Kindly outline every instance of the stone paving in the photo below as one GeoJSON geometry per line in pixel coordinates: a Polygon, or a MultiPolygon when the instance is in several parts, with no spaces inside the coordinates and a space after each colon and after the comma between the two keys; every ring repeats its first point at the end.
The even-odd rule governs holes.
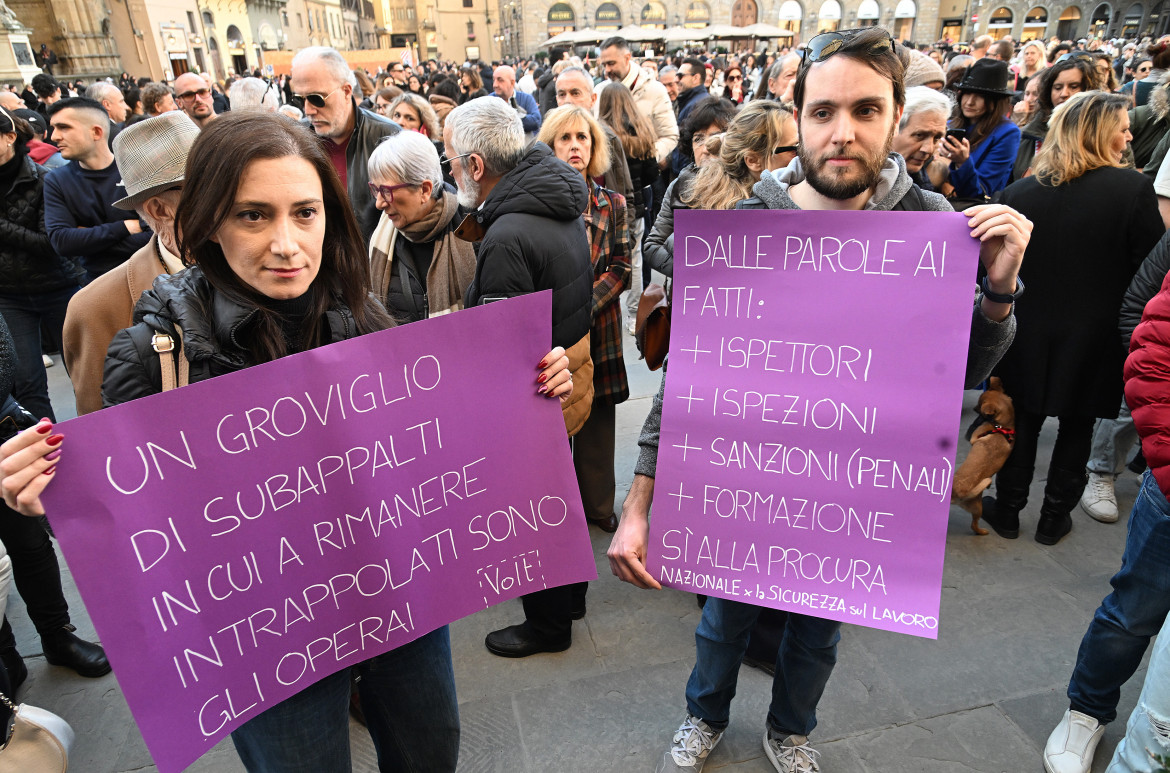
{"type": "MultiPolygon", "coordinates": [[[[814,740],[824,773],[1012,773],[1041,770],[1040,749],[1068,704],[1063,693],[1085,627],[1119,565],[1125,538],[1125,522],[1102,525],[1075,510],[1073,534],[1049,549],[1031,540],[1044,480],[1036,480],[1018,541],[971,534],[968,514],[953,507],[949,520],[939,640],[933,641],[846,625],[838,664],[822,701],[814,740]]],[[[508,602],[455,623],[451,628],[463,730],[460,770],[469,773],[618,773],[653,770],[684,714],[683,688],[694,658],[694,630],[700,615],[693,595],[675,591],[643,591],[619,582],[610,574],[605,554],[610,536],[591,529],[599,579],[590,586],[587,617],[575,624],[573,648],[563,653],[513,661],[490,656],[481,643],[487,631],[522,620],[519,601],[508,602]]],[[[70,769],[84,773],[155,771],[113,675],[91,681],[46,664],[19,596],[13,591],[8,610],[31,675],[19,698],[63,715],[78,732],[70,769]]],[[[770,695],[770,677],[747,666],[742,670],[730,728],[706,769],[731,773],[771,772],[762,750],[763,723],[770,695]]],[[[618,411],[618,504],[632,479],[637,434],[661,375],[647,371],[627,336],[627,355],[633,395],[618,411]]],[[[1092,771],[1104,771],[1140,689],[1144,667],[1123,690],[1119,720],[1108,727],[1092,771]]],[[[229,742],[221,743],[189,770],[232,773],[243,769],[229,742]]],[[[59,360],[50,373],[53,403],[61,419],[73,416],[72,394],[59,360]]],[[[354,725],[354,771],[376,771],[368,736],[354,725]]],[[[67,570],[63,567],[67,596],[81,636],[95,635],[67,570]]],[[[1117,484],[1120,507],[1127,514],[1137,492],[1138,478],[1127,472],[1117,484]]],[[[1044,469],[1056,428],[1048,426],[1042,438],[1040,469],[1044,469]]],[[[966,427],[975,395],[968,392],[963,422],[966,427]]]]}

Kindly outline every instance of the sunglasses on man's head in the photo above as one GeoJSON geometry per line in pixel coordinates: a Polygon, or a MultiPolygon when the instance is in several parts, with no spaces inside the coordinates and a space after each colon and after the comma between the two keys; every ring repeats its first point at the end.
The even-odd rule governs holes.
{"type": "Polygon", "coordinates": [[[1070,52],[1064,54],[1057,59],[1055,63],[1060,63],[1066,61],[1085,61],[1083,62],[1093,63],[1094,59],[1092,56],[1084,52],[1070,52]]]}
{"type": "MultiPolygon", "coordinates": [[[[802,66],[806,66],[823,61],[840,51],[845,44],[866,30],[848,30],[839,32],[827,32],[816,35],[809,41],[807,46],[802,53],[802,66]]],[[[869,56],[877,56],[893,51],[894,40],[887,32],[884,37],[874,43],[866,52],[869,56]]]]}

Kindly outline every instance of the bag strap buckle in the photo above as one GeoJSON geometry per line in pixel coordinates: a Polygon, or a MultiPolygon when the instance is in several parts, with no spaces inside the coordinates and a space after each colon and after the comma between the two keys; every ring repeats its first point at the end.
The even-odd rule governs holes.
{"type": "Polygon", "coordinates": [[[174,351],[174,341],[170,336],[164,333],[156,333],[152,337],[151,342],[151,346],[156,353],[162,353],[174,351]]]}

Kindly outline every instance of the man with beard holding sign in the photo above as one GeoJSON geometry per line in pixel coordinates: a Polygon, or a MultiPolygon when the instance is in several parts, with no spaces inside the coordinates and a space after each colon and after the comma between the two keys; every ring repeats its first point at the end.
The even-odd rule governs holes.
{"type": "MultiPolygon", "coordinates": [[[[763,173],[753,189],[754,197],[738,204],[738,209],[950,211],[944,197],[920,190],[909,180],[903,159],[890,149],[905,103],[904,70],[888,31],[878,28],[818,34],[808,43],[793,92],[800,135],[799,157],[783,170],[763,173]]],[[[697,659],[686,689],[687,715],[657,770],[699,772],[728,725],[730,705],[749,634],[762,608],[709,596],[696,633],[697,659]]],[[[790,612],[786,614],[763,743],[767,757],[780,773],[813,773],[820,769],[807,737],[816,725],[816,709],[835,664],[841,623],[790,612]]],[[[966,376],[968,387],[981,382],[1010,345],[1015,331],[1013,301],[1022,291],[1016,278],[1031,233],[1031,223],[1016,211],[998,204],[966,209],[972,237],[981,241],[980,259],[988,276],[974,304],[966,376]]],[[[663,398],[661,387],[642,431],[635,478],[623,508],[621,523],[608,552],[612,571],[618,578],[644,588],[660,588],[645,566],[663,398]]]]}

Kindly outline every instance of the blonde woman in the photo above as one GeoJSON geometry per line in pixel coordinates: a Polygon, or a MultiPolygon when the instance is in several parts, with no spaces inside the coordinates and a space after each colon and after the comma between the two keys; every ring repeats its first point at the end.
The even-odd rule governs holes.
{"type": "MultiPolygon", "coordinates": [[[[594,369],[594,395],[591,414],[574,439],[573,457],[586,517],[605,532],[615,532],[617,521],[614,506],[616,485],[614,469],[616,405],[628,399],[629,390],[622,351],[622,320],[619,296],[628,285],[631,271],[624,197],[592,182],[609,168],[610,162],[607,138],[600,124],[588,110],[565,104],[544,116],[538,140],[552,147],[555,156],[583,175],[590,195],[583,216],[590,244],[594,283],[590,350],[594,369]]],[[[575,611],[584,609],[584,583],[574,594],[575,611]]]]}
{"type": "Polygon", "coordinates": [[[718,140],[707,140],[707,150],[716,154],[711,160],[699,166],[694,174],[679,176],[673,196],[668,194],[666,205],[661,209],[646,247],[647,259],[653,267],[668,276],[673,275],[674,209],[733,209],[737,202],[752,197],[752,188],[763,172],[786,167],[797,154],[798,131],[793,114],[776,101],[756,99],[740,110],[718,140]]]}
{"type": "Polygon", "coordinates": [[[1093,426],[1097,418],[1116,418],[1122,395],[1121,373],[1126,352],[1117,333],[1118,313],[1125,292],[1138,267],[1165,231],[1150,178],[1122,166],[1129,138],[1128,97],[1089,90],[1075,95],[1053,110],[1046,139],[1033,164],[1033,175],[1006,187],[1001,200],[1034,223],[1027,263],[1020,275],[1028,290],[1016,303],[1018,334],[996,370],[1016,406],[1016,435],[1012,453],[996,479],[996,498],[984,498],[984,517],[1002,537],[1015,538],[1019,530],[1019,514],[1026,504],[1036,458],[1038,433],[1047,416],[1059,417],[1059,431],[1052,451],[1035,540],[1053,546],[1072,529],[1071,512],[1084,490],[1093,426]]]}
{"type": "Polygon", "coordinates": [[[691,184],[681,195],[682,202],[690,209],[732,209],[737,202],[751,197],[751,189],[765,170],[770,171],[786,167],[797,154],[798,131],[793,114],[776,102],[751,102],[740,111],[724,133],[718,149],[718,161],[702,166],[691,184]]]}

